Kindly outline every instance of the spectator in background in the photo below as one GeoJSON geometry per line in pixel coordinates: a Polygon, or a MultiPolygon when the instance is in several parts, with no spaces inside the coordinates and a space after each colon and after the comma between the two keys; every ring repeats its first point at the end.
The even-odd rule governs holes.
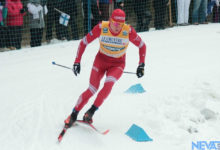
{"type": "Polygon", "coordinates": [[[28,2],[27,6],[29,14],[30,27],[31,39],[30,43],[31,47],[41,46],[41,43],[43,35],[43,30],[45,26],[44,17],[47,13],[48,12],[47,7],[46,5],[41,5],[43,4],[39,1],[41,0],[29,0],[29,4],[28,2]]]}
{"type": "Polygon", "coordinates": [[[0,48],[4,48],[6,45],[5,46],[6,34],[7,34],[5,25],[4,20],[5,18],[6,20],[7,14],[6,0],[0,0],[0,48]]]}
{"type": "MultiPolygon", "coordinates": [[[[57,39],[60,40],[68,40],[68,41],[72,39],[75,40],[79,38],[78,35],[77,23],[76,22],[77,9],[76,5],[75,0],[57,0],[52,3],[47,3],[51,6],[51,11],[53,11],[55,19],[56,31],[57,39]],[[60,19],[61,15],[68,16],[69,16],[69,20],[64,17],[66,22],[65,24],[60,23],[60,19]],[[71,33],[72,37],[70,36],[69,31],[69,23],[71,27],[71,33]]],[[[53,38],[52,37],[52,29],[49,28],[48,31],[49,31],[47,36],[52,38],[47,38],[49,39],[53,38]]],[[[52,27],[51,23],[54,23],[49,20],[49,19],[47,20],[51,22],[48,27],[52,27]]],[[[51,17],[53,16],[48,17],[51,18],[51,17]]],[[[48,7],[49,9],[49,6],[48,7]]],[[[50,10],[49,11],[50,13],[50,10]]]]}
{"type": "Polygon", "coordinates": [[[114,9],[118,9],[118,8],[123,10],[124,8],[124,0],[114,0],[114,9]]]}
{"type": "Polygon", "coordinates": [[[166,13],[166,9],[168,5],[168,0],[154,0],[153,3],[153,5],[155,12],[154,25],[156,30],[166,29],[165,28],[165,21],[166,13]]]}
{"type": "Polygon", "coordinates": [[[194,0],[193,3],[193,7],[192,18],[192,22],[194,25],[198,25],[199,23],[203,24],[207,24],[206,20],[207,8],[208,0],[194,0]]]}
{"type": "Polygon", "coordinates": [[[59,21],[60,13],[55,10],[55,7],[56,9],[59,3],[58,4],[57,0],[48,0],[47,4],[48,12],[47,16],[46,29],[46,39],[49,44],[52,39],[52,34],[53,24],[55,24],[56,37],[59,39],[61,39],[61,36],[59,30],[59,21]]]}
{"type": "MultiPolygon", "coordinates": [[[[69,15],[71,14],[68,14],[69,12],[70,7],[75,7],[73,6],[68,6],[69,2],[69,0],[57,0],[58,5],[57,5],[56,9],[57,9],[62,12],[59,13],[59,19],[62,13],[60,13],[63,12],[64,13],[69,15]]],[[[58,30],[58,32],[60,36],[60,37],[57,38],[60,40],[67,40],[69,41],[71,39],[68,31],[68,25],[66,26],[62,24],[61,25],[59,21],[58,30]]],[[[74,1],[76,0],[71,0],[74,1]]],[[[69,22],[68,23],[69,25],[69,22]]]]}
{"type": "Polygon", "coordinates": [[[214,2],[213,13],[212,21],[215,23],[220,22],[220,3],[219,5],[220,1],[220,0],[211,0],[214,2]]]}
{"type": "Polygon", "coordinates": [[[109,5],[110,1],[108,0],[99,0],[99,9],[101,13],[101,19],[102,21],[106,21],[109,20],[109,5]]]}
{"type": "Polygon", "coordinates": [[[78,40],[79,38],[78,32],[77,21],[77,11],[76,0],[67,0],[66,3],[67,1],[66,6],[66,11],[69,16],[70,14],[70,17],[69,24],[71,28],[71,35],[72,35],[71,39],[74,40],[78,40]]]}
{"type": "Polygon", "coordinates": [[[113,12],[114,8],[114,0],[109,0],[109,14],[111,14],[113,12]]]}
{"type": "Polygon", "coordinates": [[[171,9],[172,15],[171,18],[172,16],[172,21],[173,23],[177,23],[177,0],[171,0],[171,9]]]}
{"type": "MultiPolygon", "coordinates": [[[[99,10],[97,0],[91,0],[91,10],[92,18],[91,25],[91,29],[97,24],[101,21],[101,17],[99,13],[99,10]]],[[[83,1],[83,6],[84,22],[84,34],[85,36],[88,32],[88,0],[83,0],[82,3],[83,1]]]]}
{"type": "Polygon", "coordinates": [[[188,25],[189,15],[189,9],[191,0],[177,0],[178,15],[177,20],[177,24],[180,25],[188,25]]]}
{"type": "Polygon", "coordinates": [[[136,0],[132,1],[134,2],[134,11],[136,15],[137,21],[136,19],[137,24],[136,27],[136,31],[139,32],[148,31],[149,29],[149,25],[152,18],[152,16],[149,10],[148,9],[147,4],[149,4],[149,0],[136,0]]]}
{"type": "Polygon", "coordinates": [[[14,49],[21,49],[22,33],[23,20],[23,16],[27,14],[26,13],[27,8],[23,8],[23,5],[20,0],[8,0],[8,7],[7,5],[8,10],[7,19],[8,33],[8,37],[7,42],[8,42],[7,46],[9,46],[9,48],[13,50],[14,49]]]}

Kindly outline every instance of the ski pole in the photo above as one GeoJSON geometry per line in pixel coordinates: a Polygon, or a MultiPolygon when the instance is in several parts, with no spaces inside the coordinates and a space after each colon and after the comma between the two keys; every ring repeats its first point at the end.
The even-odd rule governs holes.
{"type": "Polygon", "coordinates": [[[68,69],[72,70],[72,68],[62,65],[58,64],[53,61],[52,64],[55,65],[68,69]]]}
{"type": "MultiPolygon", "coordinates": [[[[57,64],[57,63],[53,61],[52,64],[57,66],[61,67],[72,70],[72,68],[59,64],[57,64]]],[[[123,71],[123,73],[132,74],[137,74],[135,72],[123,71]]]]}
{"type": "Polygon", "coordinates": [[[137,74],[134,72],[123,71],[123,73],[132,74],[137,74]]]}

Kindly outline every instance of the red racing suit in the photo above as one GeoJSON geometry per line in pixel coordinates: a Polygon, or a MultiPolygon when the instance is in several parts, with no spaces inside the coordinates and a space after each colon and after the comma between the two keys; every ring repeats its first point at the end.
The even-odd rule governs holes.
{"type": "Polygon", "coordinates": [[[103,88],[101,89],[96,98],[93,105],[99,107],[107,97],[110,93],[114,84],[121,76],[123,72],[125,65],[126,50],[129,42],[130,41],[139,48],[139,63],[145,63],[146,47],[145,43],[142,40],[137,34],[133,27],[125,24],[119,34],[113,34],[109,25],[109,21],[104,21],[98,24],[93,28],[91,32],[86,35],[81,41],[79,45],[77,55],[74,63],[80,63],[83,54],[87,45],[97,38],[99,38],[100,44],[100,49],[95,58],[90,77],[90,83],[88,89],[81,94],[74,109],[79,112],[87,102],[88,102],[89,98],[95,94],[99,88],[100,82],[104,75],[106,74],[106,77],[103,88]]]}

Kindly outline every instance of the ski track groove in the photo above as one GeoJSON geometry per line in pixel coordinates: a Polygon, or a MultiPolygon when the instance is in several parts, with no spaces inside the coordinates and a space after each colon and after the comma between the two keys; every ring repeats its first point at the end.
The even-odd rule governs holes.
{"type": "MultiPolygon", "coordinates": [[[[16,143],[16,141],[23,141],[25,144],[25,137],[29,135],[26,134],[26,130],[25,125],[26,125],[25,121],[29,122],[27,121],[29,120],[28,116],[30,111],[31,113],[31,109],[30,106],[33,105],[34,105],[34,101],[27,100],[26,102],[24,99],[24,102],[17,106],[12,112],[9,116],[9,120],[11,120],[7,123],[7,127],[5,127],[10,129],[11,130],[6,130],[7,132],[6,136],[4,140],[8,141],[3,143],[5,143],[5,144],[12,139],[16,138],[17,140],[13,143],[11,143],[11,144],[20,145],[20,143],[16,143]],[[18,131],[20,133],[17,133],[18,131]],[[22,138],[22,140],[19,139],[22,138]],[[17,134],[15,135],[16,132],[17,134]]],[[[5,149],[10,150],[10,144],[9,144],[7,148],[5,149]]],[[[20,148],[21,150],[25,149],[22,147],[21,149],[18,145],[17,147],[18,149],[20,148]]],[[[24,143],[23,145],[25,145],[24,143]]],[[[28,137],[27,138],[28,140],[28,137]]]]}
{"type": "MultiPolygon", "coordinates": [[[[17,150],[25,150],[27,149],[32,150],[37,149],[36,145],[40,146],[41,145],[37,144],[39,142],[38,139],[40,132],[41,127],[43,118],[44,102],[46,98],[45,92],[43,89],[41,92],[41,96],[37,98],[34,96],[33,101],[31,97],[25,99],[23,103],[19,104],[9,117],[11,121],[7,123],[7,128],[12,129],[10,130],[5,130],[8,132],[5,134],[9,136],[2,140],[6,140],[8,144],[8,139],[12,139],[16,138],[17,140],[12,143],[11,144],[15,144],[17,148],[17,150]],[[16,142],[17,141],[23,141],[23,144],[16,142]],[[15,136],[15,132],[17,133],[15,136]]],[[[10,144],[7,146],[6,150],[10,150],[10,144]]]]}
{"type": "Polygon", "coordinates": [[[37,121],[38,119],[37,124],[38,125],[33,127],[36,127],[34,131],[36,132],[34,132],[33,143],[32,141],[30,148],[31,146],[30,150],[35,150],[33,149],[40,150],[42,148],[42,144],[40,143],[39,145],[39,141],[42,141],[40,133],[42,134],[41,132],[42,126],[41,128],[42,124],[42,123],[44,119],[44,110],[45,106],[44,103],[46,99],[47,95],[46,97],[47,94],[45,93],[48,93],[48,90],[42,90],[42,93],[39,99],[39,102],[37,101],[39,105],[38,104],[38,109],[39,115],[37,121]],[[37,149],[36,145],[39,146],[37,149]]]}

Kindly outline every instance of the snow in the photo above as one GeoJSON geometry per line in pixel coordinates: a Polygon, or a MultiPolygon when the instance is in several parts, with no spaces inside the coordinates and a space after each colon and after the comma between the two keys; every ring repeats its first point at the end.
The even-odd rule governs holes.
{"type": "MultiPolygon", "coordinates": [[[[0,53],[0,144],[1,150],[62,150],[60,149],[101,150],[123,149],[130,150],[144,150],[148,149],[153,150],[163,149],[176,150],[192,150],[192,141],[196,142],[201,140],[214,141],[220,140],[220,66],[220,49],[219,45],[220,35],[220,24],[205,25],[177,27],[159,31],[152,29],[150,32],[140,33],[140,35],[147,45],[146,68],[144,77],[139,79],[134,74],[124,74],[114,87],[110,95],[99,109],[94,116],[94,125],[101,130],[110,129],[109,133],[103,136],[93,131],[92,129],[85,126],[78,126],[69,129],[60,144],[57,143],[57,138],[62,129],[64,120],[71,112],[79,96],[88,86],[89,76],[93,61],[98,49],[98,40],[96,40],[88,46],[83,56],[81,64],[82,69],[80,75],[75,77],[71,70],[52,65],[52,61],[71,67],[76,54],[79,41],[61,42],[53,42],[53,44],[35,48],[25,48],[21,50],[5,52],[0,53]],[[152,142],[143,142],[139,143],[134,141],[124,134],[132,124],[136,124],[142,127],[153,140],[152,142]],[[147,92],[139,94],[128,94],[124,92],[131,86],[140,83],[147,92]]],[[[135,72],[138,64],[138,49],[132,44],[130,44],[127,53],[127,58],[125,71],[130,71],[135,72]]],[[[94,100],[94,95],[89,102],[79,114],[80,119],[86,110],[90,107],[94,100]]]]}

